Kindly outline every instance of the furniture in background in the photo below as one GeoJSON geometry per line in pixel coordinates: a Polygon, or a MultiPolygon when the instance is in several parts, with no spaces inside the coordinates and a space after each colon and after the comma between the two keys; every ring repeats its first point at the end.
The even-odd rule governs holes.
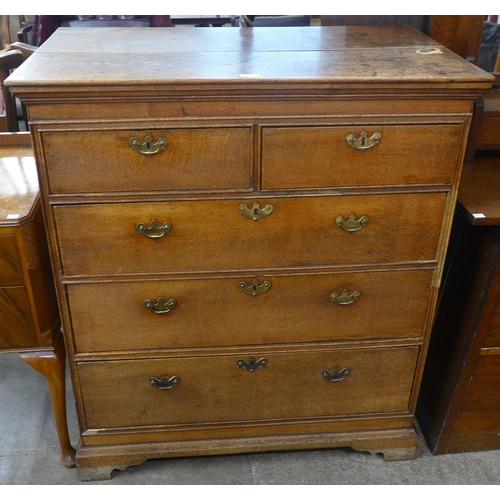
{"type": "Polygon", "coordinates": [[[473,162],[477,156],[499,156],[500,148],[500,87],[495,85],[493,88],[483,92],[481,98],[476,102],[475,115],[470,136],[467,157],[467,162],[473,162]]]}
{"type": "Polygon", "coordinates": [[[60,27],[65,23],[71,23],[75,21],[79,27],[90,25],[97,23],[101,27],[125,26],[132,27],[137,27],[137,23],[142,26],[159,27],[172,27],[173,23],[168,15],[138,15],[134,16],[116,15],[111,16],[107,15],[96,16],[78,15],[35,15],[33,21],[31,32],[29,38],[20,36],[19,41],[27,42],[36,46],[40,46],[60,27]]]}
{"type": "Polygon", "coordinates": [[[33,26],[31,16],[26,16],[20,15],[16,16],[10,15],[0,15],[0,28],[1,32],[0,45],[0,50],[7,50],[12,42],[12,38],[11,34],[15,28],[17,37],[15,41],[19,41],[25,43],[29,43],[29,34],[32,30],[33,26]]]}
{"type": "Polygon", "coordinates": [[[10,37],[9,16],[5,15],[0,15],[0,34],[1,32],[0,41],[0,49],[5,49],[3,48],[7,47],[11,40],[10,37]]]}
{"type": "Polygon", "coordinates": [[[151,22],[147,19],[123,19],[119,18],[105,19],[97,19],[91,18],[89,19],[76,19],[65,21],[61,25],[61,27],[74,27],[78,28],[93,27],[151,27],[151,22]]]}
{"type": "Polygon", "coordinates": [[[384,27],[161,30],[110,29],[103,44],[100,28],[58,32],[7,80],[10,87],[28,105],[49,241],[81,433],[76,459],[81,480],[109,478],[112,471],[158,457],[343,446],[383,454],[387,460],[415,458],[418,440],[414,415],[475,98],[491,85],[492,77],[412,28],[384,27]],[[113,55],[113,66],[104,66],[94,57],[97,50],[102,61],[113,55]],[[95,40],[91,50],[84,50],[88,38],[95,40]]]}
{"type": "MultiPolygon", "coordinates": [[[[62,456],[61,461],[65,467],[74,467],[75,451],[69,440],[66,415],[65,366],[66,357],[47,245],[39,193],[36,167],[28,133],[0,133],[0,348],[0,352],[18,352],[22,360],[44,375],[48,383],[62,456]]],[[[11,418],[22,418],[20,414],[11,418]]]]}
{"type": "Polygon", "coordinates": [[[169,16],[173,26],[185,26],[208,27],[221,27],[226,25],[230,25],[234,16],[226,15],[186,15],[182,16],[178,15],[169,16]]]}
{"type": "Polygon", "coordinates": [[[231,25],[235,27],[282,27],[305,26],[310,26],[311,22],[310,16],[306,15],[290,15],[268,16],[252,16],[243,15],[239,16],[234,16],[231,20],[231,25]]]}
{"type": "Polygon", "coordinates": [[[36,50],[36,47],[24,43],[16,42],[9,45],[9,48],[0,53],[0,128],[0,132],[18,132],[23,130],[27,131],[27,119],[25,107],[15,98],[3,84],[4,80],[36,50]]]}
{"type": "MultiPolygon", "coordinates": [[[[500,448],[500,313],[500,94],[498,86],[483,92],[475,107],[475,114],[468,145],[467,158],[460,183],[457,208],[452,229],[442,286],[417,408],[417,419],[431,451],[436,454],[495,449],[500,448]]],[[[493,51],[493,56],[498,50],[498,45],[493,51]]],[[[499,83],[498,73],[495,82],[499,83]]]]}
{"type": "Polygon", "coordinates": [[[459,196],[439,305],[433,330],[417,413],[418,421],[432,452],[437,454],[494,449],[500,448],[500,202],[500,158],[476,158],[473,162],[465,165],[460,187],[459,196]]]}
{"type": "Polygon", "coordinates": [[[10,75],[11,71],[21,65],[25,58],[22,52],[18,50],[11,50],[0,53],[0,88],[2,96],[0,104],[0,132],[19,132],[19,125],[17,113],[16,101],[7,88],[3,84],[4,80],[10,75]]]}
{"type": "MultiPolygon", "coordinates": [[[[477,101],[459,193],[436,316],[433,328],[417,411],[417,419],[431,451],[436,454],[495,449],[500,447],[500,299],[500,89],[495,86],[484,91],[477,101]]],[[[495,70],[494,60],[498,60],[498,28],[491,16],[485,24],[486,34],[482,39],[479,61],[483,66],[495,70]]],[[[495,74],[495,84],[500,84],[499,74],[495,74]]]]}

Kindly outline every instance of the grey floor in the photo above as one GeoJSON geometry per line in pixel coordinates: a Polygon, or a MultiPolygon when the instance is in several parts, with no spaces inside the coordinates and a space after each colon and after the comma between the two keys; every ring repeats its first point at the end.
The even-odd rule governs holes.
{"type": "MultiPolygon", "coordinates": [[[[344,449],[316,450],[172,459],[151,460],[141,465],[114,472],[111,481],[80,483],[75,469],[65,469],[61,464],[50,399],[44,377],[22,362],[16,354],[1,354],[0,359],[0,485],[82,485],[90,487],[103,484],[126,485],[370,485],[500,485],[500,450],[495,451],[433,456],[421,438],[417,459],[411,461],[385,462],[381,456],[344,449]]],[[[72,392],[68,383],[68,409],[69,429],[72,443],[76,444],[78,433],[72,392]]]]}

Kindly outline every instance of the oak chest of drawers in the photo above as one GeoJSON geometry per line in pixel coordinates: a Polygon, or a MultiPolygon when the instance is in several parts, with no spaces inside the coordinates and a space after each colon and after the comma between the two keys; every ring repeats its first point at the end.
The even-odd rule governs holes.
{"type": "Polygon", "coordinates": [[[87,45],[90,29],[60,29],[8,82],[28,106],[81,431],[76,460],[81,479],[106,478],[112,471],[156,457],[347,446],[397,459],[414,458],[418,439],[413,419],[474,101],[492,78],[411,28],[341,28],[140,30],[101,29],[92,48],[87,45]]]}

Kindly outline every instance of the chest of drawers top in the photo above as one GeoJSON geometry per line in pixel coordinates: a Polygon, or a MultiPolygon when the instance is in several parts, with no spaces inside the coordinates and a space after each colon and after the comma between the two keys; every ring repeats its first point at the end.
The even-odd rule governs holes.
{"type": "Polygon", "coordinates": [[[136,28],[60,28],[8,81],[20,93],[46,95],[50,91],[69,94],[104,92],[109,95],[126,91],[141,92],[143,96],[169,91],[194,95],[201,93],[212,95],[230,90],[233,96],[246,90],[261,93],[292,93],[322,90],[326,93],[347,89],[392,91],[396,88],[416,89],[421,92],[438,87],[459,90],[489,87],[490,76],[411,27],[350,27],[266,28],[213,30],[209,28],[161,30],[136,28]]]}

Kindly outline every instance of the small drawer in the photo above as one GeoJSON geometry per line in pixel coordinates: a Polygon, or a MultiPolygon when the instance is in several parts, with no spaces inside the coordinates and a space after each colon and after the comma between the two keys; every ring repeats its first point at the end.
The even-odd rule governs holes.
{"type": "Polygon", "coordinates": [[[436,256],[446,197],[446,193],[422,193],[416,194],[318,197],[261,199],[256,202],[267,216],[256,221],[251,219],[254,200],[225,200],[126,204],[55,206],[54,211],[65,276],[77,276],[125,274],[150,274],[179,272],[274,268],[405,261],[434,261],[436,256]],[[159,233],[155,226],[164,227],[159,233]]]}
{"type": "Polygon", "coordinates": [[[0,349],[28,347],[37,345],[36,335],[33,328],[27,294],[24,286],[9,286],[0,288],[0,349]]]}
{"type": "Polygon", "coordinates": [[[67,286],[77,352],[85,352],[216,346],[225,346],[391,338],[418,337],[422,332],[433,270],[416,271],[383,271],[303,275],[297,276],[263,276],[252,286],[254,275],[240,277],[134,282],[75,284],[67,286]]]}
{"type": "Polygon", "coordinates": [[[355,350],[351,349],[326,351],[272,352],[245,351],[238,354],[191,357],[171,357],[148,359],[93,362],[80,362],[77,368],[85,413],[85,428],[90,429],[106,429],[141,426],[205,424],[232,422],[247,423],[278,419],[282,420],[362,414],[407,412],[419,347],[404,347],[355,350]]]}
{"type": "Polygon", "coordinates": [[[326,127],[265,127],[262,132],[262,189],[269,190],[285,188],[343,187],[451,183],[457,162],[461,126],[456,124],[444,125],[379,125],[326,127]],[[367,133],[364,142],[362,133],[367,133]]]}
{"type": "Polygon", "coordinates": [[[251,129],[243,128],[204,128],[134,131],[109,131],[43,132],[43,146],[51,194],[117,192],[143,192],[181,190],[222,190],[249,189],[251,180],[251,129]],[[135,147],[130,141],[134,138],[138,141],[135,147]],[[145,141],[149,135],[151,142],[145,141]]]}

